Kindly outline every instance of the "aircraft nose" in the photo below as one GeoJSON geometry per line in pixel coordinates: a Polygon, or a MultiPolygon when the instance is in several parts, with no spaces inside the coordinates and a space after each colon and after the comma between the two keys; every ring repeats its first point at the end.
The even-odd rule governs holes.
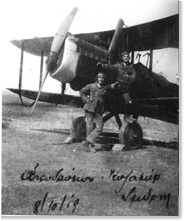
{"type": "Polygon", "coordinates": [[[74,38],[72,37],[68,37],[67,39],[66,37],[65,43],[59,56],[60,57],[58,66],[57,70],[52,73],[51,72],[51,76],[62,83],[69,83],[75,78],[76,74],[77,67],[80,55],[77,51],[77,46],[75,42],[74,44],[74,38]]]}

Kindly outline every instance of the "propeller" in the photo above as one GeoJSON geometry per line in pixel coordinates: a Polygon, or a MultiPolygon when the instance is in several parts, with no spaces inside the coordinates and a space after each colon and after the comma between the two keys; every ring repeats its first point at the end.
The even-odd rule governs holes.
{"type": "Polygon", "coordinates": [[[108,50],[109,52],[114,53],[116,51],[116,47],[120,36],[121,34],[122,28],[124,24],[124,21],[121,19],[119,19],[117,26],[115,31],[111,42],[108,50]]]}
{"type": "Polygon", "coordinates": [[[53,71],[56,66],[58,57],[58,54],[65,39],[67,35],[69,29],[76,14],[78,9],[76,6],[68,15],[61,24],[59,28],[56,33],[51,46],[51,52],[49,56],[46,61],[46,69],[44,79],[39,89],[39,91],[33,107],[30,113],[31,115],[34,110],[39,98],[43,87],[47,77],[49,73],[53,71]]]}

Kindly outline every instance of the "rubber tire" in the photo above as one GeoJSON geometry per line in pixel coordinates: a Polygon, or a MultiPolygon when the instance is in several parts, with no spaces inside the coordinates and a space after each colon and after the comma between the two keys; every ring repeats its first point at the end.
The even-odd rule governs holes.
{"type": "Polygon", "coordinates": [[[141,127],[137,122],[133,122],[133,123],[127,125],[125,129],[123,126],[122,126],[119,133],[119,140],[121,144],[125,144],[124,150],[125,149],[131,150],[138,149],[142,146],[143,136],[143,132],[141,127]]]}
{"type": "Polygon", "coordinates": [[[85,117],[82,116],[80,117],[75,118],[72,122],[71,131],[71,135],[74,141],[79,142],[80,142],[86,139],[86,124],[85,117]]]}

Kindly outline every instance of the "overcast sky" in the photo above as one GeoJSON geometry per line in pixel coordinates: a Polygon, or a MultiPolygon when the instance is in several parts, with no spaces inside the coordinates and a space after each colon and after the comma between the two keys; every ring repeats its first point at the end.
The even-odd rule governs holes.
{"type": "MultiPolygon", "coordinates": [[[[15,0],[0,0],[0,16],[1,28],[3,35],[1,33],[1,68],[2,88],[7,87],[17,87],[18,83],[20,56],[20,51],[8,41],[15,39],[20,39],[38,37],[54,36],[60,24],[69,12],[76,6],[78,7],[78,11],[69,31],[72,33],[82,33],[115,29],[119,18],[122,18],[127,26],[132,26],[138,24],[147,22],[172,15],[177,14],[179,5],[177,0],[127,0],[95,0],[91,1],[85,0],[15,0]]],[[[40,62],[39,58],[35,56],[31,56],[26,54],[24,60],[24,66],[23,70],[25,87],[30,86],[30,81],[35,80],[35,84],[37,89],[40,62]],[[26,86],[26,77],[29,83],[26,86]],[[29,76],[25,76],[27,73],[29,76]]],[[[156,62],[161,55],[164,59],[167,53],[171,54],[171,51],[164,50],[155,58],[156,62]]],[[[52,88],[50,80],[47,80],[46,85],[50,88],[52,88]]],[[[177,56],[176,63],[178,63],[178,51],[175,51],[173,56],[177,56]]],[[[175,66],[174,75],[178,72],[178,64],[175,66]]],[[[170,68],[168,66],[168,69],[160,70],[166,74],[170,68]]],[[[60,85],[59,82],[52,81],[52,84],[60,85]]],[[[175,59],[169,58],[170,61],[175,59]]]]}
{"type": "Polygon", "coordinates": [[[178,13],[178,0],[154,0],[150,1],[146,0],[95,0],[91,1],[85,0],[69,0],[71,1],[63,0],[1,0],[1,5],[2,13],[1,11],[3,29],[7,31],[3,33],[5,39],[19,38],[49,36],[54,34],[61,22],[72,9],[76,6],[78,7],[78,12],[70,29],[70,32],[75,33],[97,31],[112,29],[114,29],[119,18],[122,18],[127,26],[130,26],[138,24],[169,16],[178,13]]]}

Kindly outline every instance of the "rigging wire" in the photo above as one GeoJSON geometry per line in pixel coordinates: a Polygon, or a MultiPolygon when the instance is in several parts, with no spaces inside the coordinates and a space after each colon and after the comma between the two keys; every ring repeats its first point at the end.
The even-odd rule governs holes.
{"type": "Polygon", "coordinates": [[[153,68],[158,62],[159,64],[159,62],[166,52],[167,51],[167,47],[161,56],[155,63],[152,67],[153,68]]]}

